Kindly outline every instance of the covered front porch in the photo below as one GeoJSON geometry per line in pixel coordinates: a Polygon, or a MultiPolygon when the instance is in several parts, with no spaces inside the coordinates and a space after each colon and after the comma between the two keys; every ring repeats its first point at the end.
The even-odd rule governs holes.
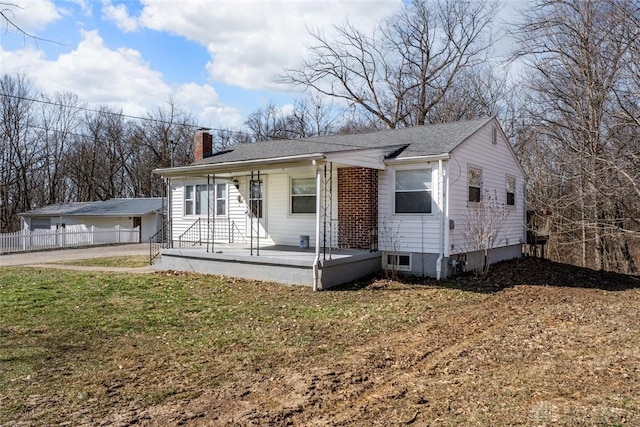
{"type": "Polygon", "coordinates": [[[215,246],[215,251],[207,251],[206,247],[171,248],[163,250],[160,262],[154,265],[154,269],[185,271],[283,283],[299,285],[314,286],[319,290],[326,289],[378,272],[381,267],[381,253],[354,249],[333,249],[329,252],[323,251],[318,262],[316,279],[314,282],[314,263],[316,256],[316,249],[277,245],[263,246],[257,250],[245,244],[226,244],[222,243],[215,246]]]}
{"type": "Polygon", "coordinates": [[[166,179],[170,200],[169,246],[162,249],[162,258],[156,269],[189,271],[312,286],[316,289],[327,289],[379,271],[382,264],[378,246],[378,171],[385,169],[384,160],[390,148],[380,149],[358,149],[328,154],[314,153],[306,155],[234,162],[204,163],[194,166],[160,171],[166,179]]]}

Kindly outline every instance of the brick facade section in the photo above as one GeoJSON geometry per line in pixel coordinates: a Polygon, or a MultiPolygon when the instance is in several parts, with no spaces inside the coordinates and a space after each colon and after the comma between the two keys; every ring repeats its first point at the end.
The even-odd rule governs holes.
{"type": "Polygon", "coordinates": [[[338,168],[338,247],[343,248],[377,250],[378,187],[378,170],[359,167],[338,168]]]}
{"type": "Polygon", "coordinates": [[[198,161],[204,158],[212,155],[213,143],[213,138],[211,134],[207,132],[200,131],[195,134],[194,140],[194,161],[198,161]]]}

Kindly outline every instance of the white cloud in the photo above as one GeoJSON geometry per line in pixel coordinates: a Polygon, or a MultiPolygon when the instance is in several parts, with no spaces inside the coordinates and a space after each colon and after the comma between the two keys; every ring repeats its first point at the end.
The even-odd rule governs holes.
{"type": "MultiPolygon", "coordinates": [[[[3,14],[9,19],[18,27],[22,30],[28,32],[41,29],[45,27],[49,24],[61,18],[61,16],[58,11],[52,0],[20,0],[18,1],[2,3],[3,14]]],[[[7,27],[12,32],[15,28],[7,27]]]]}
{"type": "Polygon", "coordinates": [[[218,103],[218,96],[214,88],[208,85],[201,85],[193,83],[188,83],[179,87],[176,93],[176,98],[179,102],[183,102],[202,105],[205,106],[211,103],[218,103]]]}
{"type": "Polygon", "coordinates": [[[102,10],[103,10],[104,18],[108,21],[114,22],[116,26],[125,32],[130,32],[134,31],[138,28],[138,24],[137,19],[131,17],[125,4],[120,4],[115,6],[107,2],[104,6],[102,10]]]}
{"type": "Polygon", "coordinates": [[[209,85],[200,85],[193,83],[188,83],[177,88],[175,92],[175,98],[179,105],[194,111],[200,112],[196,118],[199,123],[206,123],[211,126],[218,128],[239,128],[242,124],[242,115],[239,109],[224,105],[219,100],[218,95],[213,87],[209,85]]]}
{"type": "Polygon", "coordinates": [[[3,71],[7,73],[23,73],[35,80],[36,86],[46,93],[69,91],[78,95],[81,100],[91,103],[107,104],[124,108],[126,114],[141,114],[153,106],[166,102],[171,93],[171,88],[164,82],[160,73],[149,68],[148,64],[143,61],[139,52],[126,48],[111,50],[105,47],[97,31],[81,32],[82,40],[75,50],[59,56],[56,60],[47,60],[42,52],[31,49],[24,49],[11,52],[0,50],[0,58],[3,64],[3,71]]]}
{"type": "Polygon", "coordinates": [[[232,130],[241,128],[244,120],[240,111],[234,107],[223,105],[207,107],[202,109],[196,118],[199,123],[205,123],[214,128],[228,129],[232,130]]]}
{"type": "Polygon", "coordinates": [[[178,2],[168,2],[164,0],[143,0],[144,8],[140,17],[140,24],[152,29],[177,34],[206,46],[211,56],[207,68],[211,79],[248,89],[265,88],[276,88],[273,77],[288,67],[295,67],[302,59],[310,42],[307,28],[326,30],[332,25],[348,18],[357,25],[372,26],[398,9],[401,0],[355,1],[351,0],[317,1],[290,1],[284,0],[203,2],[199,0],[185,0],[178,2]]]}

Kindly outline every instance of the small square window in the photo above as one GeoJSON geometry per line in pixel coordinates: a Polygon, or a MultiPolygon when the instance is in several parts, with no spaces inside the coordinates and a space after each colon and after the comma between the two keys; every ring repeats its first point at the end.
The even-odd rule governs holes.
{"type": "Polygon", "coordinates": [[[399,271],[411,271],[411,257],[409,253],[387,253],[385,259],[385,269],[393,269],[399,271]]]}

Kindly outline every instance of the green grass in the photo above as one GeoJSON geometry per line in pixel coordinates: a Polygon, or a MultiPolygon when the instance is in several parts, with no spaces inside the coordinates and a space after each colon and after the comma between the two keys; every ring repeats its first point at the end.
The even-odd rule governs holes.
{"type": "Polygon", "coordinates": [[[21,421],[42,425],[72,421],[98,419],[108,411],[121,405],[145,406],[196,395],[203,389],[231,381],[240,373],[269,374],[273,368],[291,363],[300,363],[329,352],[333,358],[341,354],[350,346],[365,342],[388,331],[408,328],[417,323],[437,304],[467,304],[487,297],[483,295],[434,288],[419,292],[392,291],[381,298],[381,291],[313,292],[308,288],[195,275],[103,273],[31,268],[0,268],[0,425],[21,421]]]}
{"type": "Polygon", "coordinates": [[[92,258],[75,260],[60,262],[55,262],[55,264],[96,267],[114,267],[131,268],[144,267],[149,265],[149,256],[143,255],[137,256],[122,256],[110,257],[92,258]]]}

